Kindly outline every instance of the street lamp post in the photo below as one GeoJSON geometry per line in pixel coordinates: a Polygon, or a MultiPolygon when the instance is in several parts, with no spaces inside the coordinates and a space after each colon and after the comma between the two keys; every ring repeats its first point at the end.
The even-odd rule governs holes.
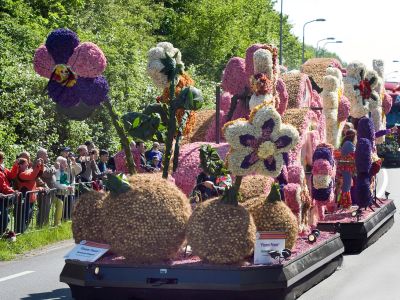
{"type": "Polygon", "coordinates": [[[302,50],[302,63],[304,63],[304,52],[305,48],[304,50],[305,44],[305,26],[310,23],[315,22],[319,22],[326,21],[326,19],[320,18],[319,19],[315,19],[307,22],[305,24],[304,22],[303,29],[303,33],[302,50]]]}
{"type": "Polygon", "coordinates": [[[338,41],[329,41],[324,44],[322,48],[325,49],[325,46],[328,44],[340,44],[344,42],[340,40],[338,41]]]}
{"type": "Polygon", "coordinates": [[[283,0],[281,0],[280,18],[280,36],[279,53],[279,64],[282,65],[282,55],[283,49],[282,51],[283,45],[282,47],[283,43],[283,0]]]}
{"type": "Polygon", "coordinates": [[[316,57],[318,57],[319,47],[319,43],[322,41],[329,40],[333,41],[331,40],[335,40],[335,37],[328,37],[317,41],[316,52],[316,57]]]}

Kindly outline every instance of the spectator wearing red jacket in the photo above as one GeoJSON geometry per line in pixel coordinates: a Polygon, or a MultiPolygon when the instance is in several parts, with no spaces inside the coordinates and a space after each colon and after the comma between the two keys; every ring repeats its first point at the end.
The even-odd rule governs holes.
{"type": "Polygon", "coordinates": [[[19,168],[17,178],[17,189],[21,192],[25,202],[19,202],[15,210],[14,210],[16,221],[16,232],[21,233],[25,231],[28,226],[30,220],[32,216],[32,209],[33,205],[36,200],[36,193],[28,193],[29,191],[37,191],[36,180],[43,172],[43,160],[39,159],[34,163],[34,168],[29,167],[29,163],[27,159],[21,157],[18,161],[19,168]]]}
{"type": "Polygon", "coordinates": [[[11,170],[4,167],[4,162],[5,156],[3,152],[0,152],[0,236],[6,231],[9,221],[8,212],[8,207],[13,199],[5,195],[16,193],[15,192],[10,185],[10,181],[16,177],[18,170],[18,165],[16,162],[11,170]]]}

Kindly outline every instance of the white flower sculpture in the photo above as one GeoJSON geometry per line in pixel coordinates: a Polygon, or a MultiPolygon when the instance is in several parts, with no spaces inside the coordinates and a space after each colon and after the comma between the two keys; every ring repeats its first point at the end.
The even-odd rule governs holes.
{"type": "Polygon", "coordinates": [[[378,83],[378,76],[375,71],[367,70],[365,65],[359,62],[353,62],[348,65],[347,71],[347,75],[344,81],[345,95],[349,98],[351,105],[350,111],[350,115],[354,118],[360,118],[367,115],[370,109],[378,105],[379,96],[375,89],[378,83]]]}
{"type": "Polygon", "coordinates": [[[339,102],[342,95],[343,89],[343,79],[341,71],[338,68],[328,67],[326,71],[327,76],[324,76],[322,84],[323,90],[321,96],[323,100],[323,112],[325,116],[326,122],[326,139],[327,143],[332,144],[336,148],[338,148],[340,143],[340,138],[341,132],[344,122],[338,123],[338,112],[339,102]]]}
{"type": "MultiPolygon", "coordinates": [[[[373,69],[377,72],[378,76],[378,82],[374,90],[378,93],[379,97],[377,104],[371,107],[371,115],[374,125],[375,130],[378,131],[386,128],[386,117],[383,111],[382,104],[384,96],[385,91],[384,82],[384,64],[382,60],[373,60],[373,69]]],[[[383,136],[376,139],[376,144],[380,144],[384,142],[386,136],[383,136]]]]}
{"type": "Polygon", "coordinates": [[[150,49],[148,53],[148,58],[147,73],[152,79],[155,85],[161,89],[168,87],[169,83],[168,77],[163,71],[165,67],[163,60],[167,58],[167,54],[170,57],[175,59],[175,63],[183,65],[181,58],[181,53],[179,49],[175,48],[171,43],[167,42],[158,43],[156,47],[150,49]]]}
{"type": "Polygon", "coordinates": [[[298,143],[299,137],[298,131],[291,125],[282,124],[281,117],[274,107],[262,104],[252,110],[249,120],[239,119],[225,124],[223,130],[225,137],[231,148],[227,159],[229,168],[234,175],[242,176],[257,173],[273,177],[277,177],[280,173],[284,164],[283,153],[290,151],[298,143]]]}
{"type": "Polygon", "coordinates": [[[270,46],[265,46],[265,48],[261,48],[254,52],[253,56],[254,68],[254,75],[251,79],[251,84],[253,93],[250,99],[249,104],[250,110],[251,110],[258,105],[265,103],[275,107],[275,86],[277,77],[276,62],[276,58],[277,48],[270,46]]]}

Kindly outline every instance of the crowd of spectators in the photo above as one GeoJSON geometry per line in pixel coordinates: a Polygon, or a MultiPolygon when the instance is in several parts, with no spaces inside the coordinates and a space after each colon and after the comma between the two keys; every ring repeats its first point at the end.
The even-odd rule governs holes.
{"type": "MultiPolygon", "coordinates": [[[[15,236],[15,233],[23,233],[32,221],[34,206],[37,210],[36,221],[38,226],[49,224],[50,207],[54,208],[54,226],[59,225],[62,219],[70,219],[72,210],[77,195],[76,186],[80,182],[89,185],[96,190],[103,190],[103,182],[107,174],[118,173],[128,173],[124,151],[120,151],[114,157],[105,149],[98,150],[93,142],[88,141],[78,147],[75,155],[70,147],[62,147],[58,157],[51,163],[47,150],[42,148],[38,149],[35,158],[31,161],[31,155],[26,151],[21,152],[17,157],[11,168],[6,168],[4,163],[10,160],[4,153],[0,151],[0,237],[4,234],[15,236]],[[8,228],[12,217],[14,228],[8,228]]],[[[132,154],[141,160],[138,166],[143,172],[159,172],[162,168],[162,156],[159,143],[154,143],[151,149],[146,152],[146,146],[143,142],[131,143],[132,154]]]]}

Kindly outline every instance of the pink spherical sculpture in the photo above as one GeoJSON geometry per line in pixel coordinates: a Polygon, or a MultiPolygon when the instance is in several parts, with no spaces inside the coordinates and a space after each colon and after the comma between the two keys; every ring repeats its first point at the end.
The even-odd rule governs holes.
{"type": "Polygon", "coordinates": [[[36,49],[33,62],[35,72],[44,77],[49,78],[51,77],[55,64],[53,59],[49,53],[45,45],[41,45],[40,47],[36,49]]]}
{"type": "Polygon", "coordinates": [[[101,75],[104,71],[107,65],[107,61],[105,56],[101,49],[95,44],[90,42],[85,42],[80,44],[75,48],[73,53],[69,59],[68,64],[79,76],[93,78],[101,75]]]}

